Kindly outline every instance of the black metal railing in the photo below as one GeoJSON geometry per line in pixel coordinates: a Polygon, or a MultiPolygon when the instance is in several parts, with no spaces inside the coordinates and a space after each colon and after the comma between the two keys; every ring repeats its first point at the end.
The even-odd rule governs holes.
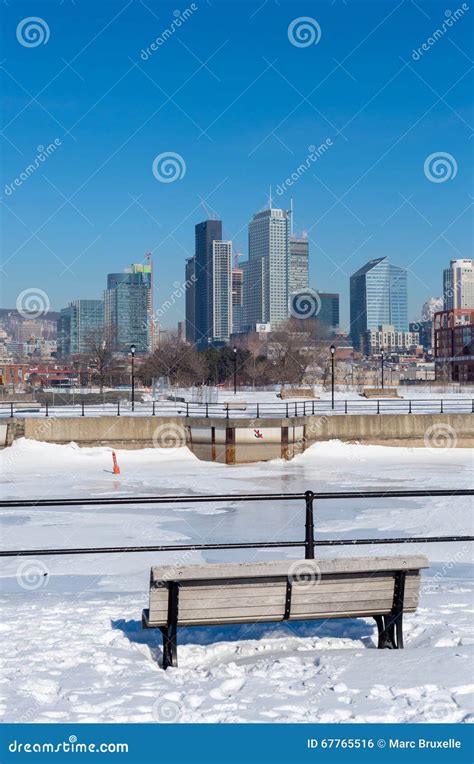
{"type": "Polygon", "coordinates": [[[119,497],[80,499],[5,500],[0,502],[0,508],[13,509],[30,507],[111,506],[154,504],[155,505],[193,503],[232,502],[305,501],[305,540],[243,542],[239,543],[214,543],[137,546],[10,550],[0,550],[0,557],[64,555],[105,554],[146,552],[233,550],[278,548],[305,548],[305,559],[314,559],[316,546],[348,546],[390,544],[456,542],[462,541],[467,542],[474,541],[474,536],[466,535],[428,536],[384,538],[332,539],[314,539],[314,515],[315,503],[319,501],[373,498],[389,499],[394,498],[427,498],[443,496],[456,497],[474,495],[474,489],[439,489],[433,490],[419,489],[417,490],[387,490],[328,492],[314,492],[309,490],[301,493],[202,495],[201,496],[119,497]]]}
{"type": "Polygon", "coordinates": [[[209,418],[249,418],[253,419],[276,418],[287,418],[334,414],[398,414],[437,413],[474,413],[474,398],[463,397],[456,399],[415,398],[411,399],[398,398],[354,399],[335,400],[333,409],[330,400],[310,400],[279,402],[258,402],[198,403],[174,401],[154,401],[143,403],[136,402],[133,413],[129,402],[87,404],[83,402],[65,405],[47,403],[43,405],[34,403],[22,404],[18,402],[0,402],[0,417],[10,418],[32,414],[53,418],[70,415],[85,416],[109,415],[114,416],[128,415],[141,416],[168,416],[177,415],[190,418],[194,417],[209,418]]]}

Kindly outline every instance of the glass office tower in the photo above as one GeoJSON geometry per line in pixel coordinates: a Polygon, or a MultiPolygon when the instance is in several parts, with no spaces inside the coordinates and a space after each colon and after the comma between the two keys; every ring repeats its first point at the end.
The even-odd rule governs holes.
{"type": "Polygon", "coordinates": [[[393,325],[398,332],[406,332],[408,328],[407,301],[407,273],[405,269],[391,264],[387,256],[370,261],[350,277],[350,328],[351,338],[355,349],[362,350],[362,337],[368,329],[377,328],[382,325],[393,325]]]}
{"type": "Polygon", "coordinates": [[[113,352],[127,353],[131,344],[135,345],[138,352],[148,352],[150,348],[150,336],[151,332],[150,311],[151,271],[144,268],[138,269],[132,267],[122,273],[109,274],[107,278],[107,288],[104,293],[105,330],[113,352]]]}

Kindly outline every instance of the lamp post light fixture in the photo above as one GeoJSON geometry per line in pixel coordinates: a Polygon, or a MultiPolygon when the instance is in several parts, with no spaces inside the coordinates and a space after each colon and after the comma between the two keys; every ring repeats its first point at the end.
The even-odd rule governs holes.
{"type": "Polygon", "coordinates": [[[335,380],[335,356],[336,348],[333,344],[330,346],[331,360],[331,407],[334,411],[334,402],[335,380]]]}
{"type": "Polygon", "coordinates": [[[237,389],[237,349],[234,345],[233,350],[233,377],[234,395],[236,395],[237,389]]]}
{"type": "Polygon", "coordinates": [[[381,386],[383,390],[384,388],[384,349],[382,346],[380,350],[381,354],[381,386]]]}
{"type": "Polygon", "coordinates": [[[135,402],[135,384],[134,361],[136,349],[135,344],[130,344],[131,364],[131,388],[132,386],[131,396],[132,412],[134,412],[135,402]]]}

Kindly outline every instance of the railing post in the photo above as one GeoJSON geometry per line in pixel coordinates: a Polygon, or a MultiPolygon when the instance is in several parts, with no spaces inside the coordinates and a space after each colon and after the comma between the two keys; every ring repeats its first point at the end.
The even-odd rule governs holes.
{"type": "Polygon", "coordinates": [[[256,408],[256,417],[257,419],[261,418],[259,416],[259,404],[257,401],[256,408]]]}
{"type": "Polygon", "coordinates": [[[348,412],[348,402],[346,398],[345,402],[345,406],[344,411],[346,415],[348,412]]]}
{"type": "Polygon", "coordinates": [[[286,418],[289,418],[289,405],[287,401],[286,406],[286,418]]]}
{"type": "Polygon", "coordinates": [[[381,401],[377,400],[377,414],[380,414],[380,402],[381,401]]]}
{"type": "Polygon", "coordinates": [[[117,416],[120,416],[120,399],[118,399],[117,402],[117,416]]]}
{"type": "Polygon", "coordinates": [[[441,399],[440,404],[441,404],[440,407],[440,413],[444,413],[443,410],[443,399],[441,399]]]}
{"type": "Polygon", "coordinates": [[[205,413],[206,411],[205,415],[207,419],[208,417],[208,404],[206,401],[205,408],[205,413]]]}
{"type": "Polygon", "coordinates": [[[189,402],[186,402],[186,417],[189,417],[189,402]]]}
{"type": "Polygon", "coordinates": [[[472,399],[471,413],[474,413],[474,399],[472,399]]]}
{"type": "Polygon", "coordinates": [[[155,416],[155,400],[153,400],[152,409],[152,416],[155,416]]]}
{"type": "Polygon", "coordinates": [[[226,419],[229,419],[229,404],[226,404],[226,419]]]}
{"type": "Polygon", "coordinates": [[[413,413],[412,412],[412,402],[410,398],[409,403],[409,414],[413,413]]]}
{"type": "Polygon", "coordinates": [[[295,402],[295,418],[297,415],[297,402],[295,402]]]}
{"type": "Polygon", "coordinates": [[[313,416],[315,412],[315,408],[314,406],[315,402],[313,399],[312,404],[312,414],[313,416]]]}
{"type": "Polygon", "coordinates": [[[45,414],[46,415],[44,416],[49,417],[48,403],[46,399],[45,414]]]}
{"type": "Polygon", "coordinates": [[[314,493],[311,491],[306,491],[305,494],[306,516],[305,523],[305,559],[314,559],[314,524],[313,507],[314,493]]]}
{"type": "Polygon", "coordinates": [[[14,406],[12,402],[10,405],[11,409],[10,418],[13,418],[14,414],[14,406]]]}
{"type": "Polygon", "coordinates": [[[85,416],[84,405],[84,401],[82,401],[81,404],[81,416],[85,416]]]}

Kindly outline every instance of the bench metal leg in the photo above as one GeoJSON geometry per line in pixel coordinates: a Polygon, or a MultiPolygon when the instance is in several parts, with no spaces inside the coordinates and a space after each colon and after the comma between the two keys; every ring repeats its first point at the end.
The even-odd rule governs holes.
{"type": "Polygon", "coordinates": [[[389,615],[380,615],[374,616],[378,630],[378,648],[403,649],[403,614],[406,571],[400,571],[395,574],[394,591],[394,595],[392,611],[389,615]]]}
{"type": "Polygon", "coordinates": [[[177,648],[177,632],[178,610],[179,586],[178,582],[170,582],[168,586],[168,613],[167,626],[161,628],[163,636],[163,669],[170,667],[178,667],[177,648]]]}

